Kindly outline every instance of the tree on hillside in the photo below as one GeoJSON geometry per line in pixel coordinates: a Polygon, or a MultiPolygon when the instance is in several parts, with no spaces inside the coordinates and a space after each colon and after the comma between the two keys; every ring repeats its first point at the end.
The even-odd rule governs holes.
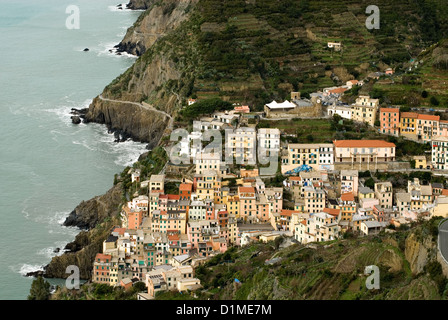
{"type": "Polygon", "coordinates": [[[33,280],[30,291],[30,293],[27,299],[30,300],[48,300],[50,296],[50,283],[47,281],[41,276],[40,275],[37,279],[33,280]]]}
{"type": "Polygon", "coordinates": [[[435,106],[438,106],[439,104],[439,102],[437,98],[433,96],[430,98],[430,103],[435,106]]]}
{"type": "Polygon", "coordinates": [[[190,118],[194,118],[202,114],[211,114],[216,111],[221,110],[228,110],[233,109],[233,105],[230,102],[224,101],[218,98],[211,98],[209,99],[201,100],[187,107],[182,111],[182,116],[190,118]]]}

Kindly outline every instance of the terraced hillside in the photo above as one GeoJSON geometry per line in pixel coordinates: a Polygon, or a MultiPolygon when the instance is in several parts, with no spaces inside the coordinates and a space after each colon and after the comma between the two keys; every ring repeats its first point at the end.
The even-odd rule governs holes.
{"type": "Polygon", "coordinates": [[[448,40],[443,40],[438,43],[426,49],[415,59],[415,63],[411,64],[407,64],[406,74],[403,74],[393,77],[393,83],[388,84],[376,83],[373,88],[380,98],[390,103],[398,105],[406,105],[414,107],[424,106],[436,109],[439,108],[448,108],[448,40]]]}
{"type": "Polygon", "coordinates": [[[377,0],[376,4],[380,10],[380,30],[368,30],[364,24],[368,15],[364,12],[371,1],[363,0],[287,0],[283,1],[263,0],[196,0],[168,0],[154,2],[151,7],[129,32],[123,42],[131,48],[137,47],[142,55],[134,66],[105,89],[103,96],[126,100],[121,98],[144,100],[167,111],[179,106],[189,97],[208,98],[218,96],[225,100],[248,103],[260,109],[267,100],[287,98],[292,90],[301,91],[304,96],[313,91],[362,76],[372,71],[382,70],[388,66],[400,67],[428,46],[448,35],[448,23],[443,13],[446,9],[442,1],[432,0],[377,0]],[[151,45],[144,46],[145,29],[151,23],[144,17],[151,17],[151,10],[158,10],[167,18],[159,18],[169,24],[151,45]],[[328,41],[341,41],[342,49],[339,53],[327,47],[328,41]],[[172,15],[182,17],[182,23],[173,23],[172,15]],[[139,39],[139,46],[132,42],[134,38],[139,39]]]}

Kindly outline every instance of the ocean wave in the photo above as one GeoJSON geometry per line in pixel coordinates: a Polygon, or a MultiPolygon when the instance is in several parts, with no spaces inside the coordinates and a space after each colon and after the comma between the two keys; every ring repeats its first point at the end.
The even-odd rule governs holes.
{"type": "MultiPolygon", "coordinates": [[[[138,56],[130,54],[126,52],[122,52],[119,54],[117,54],[117,48],[115,47],[120,40],[116,42],[112,42],[100,43],[100,47],[99,51],[97,55],[100,56],[105,55],[118,58],[135,59],[139,58],[138,57],[138,56]]],[[[122,35],[117,35],[119,39],[122,39],[124,37],[125,33],[122,35]]]]}
{"type": "Polygon", "coordinates": [[[108,10],[112,12],[142,12],[146,10],[136,10],[128,9],[127,7],[127,3],[123,3],[121,4],[110,6],[108,6],[108,10]],[[121,9],[117,6],[121,5],[121,9]]]}
{"type": "Polygon", "coordinates": [[[72,108],[81,109],[88,108],[91,103],[92,103],[93,99],[87,99],[80,103],[76,101],[72,100],[71,101],[69,96],[66,96],[62,99],[64,100],[63,105],[60,105],[54,108],[51,108],[43,109],[44,112],[46,112],[54,114],[63,122],[70,125],[72,124],[71,118],[72,114],[70,113],[72,108]]]}
{"type": "Polygon", "coordinates": [[[44,265],[34,265],[26,264],[22,264],[20,265],[10,266],[10,268],[13,272],[18,273],[19,273],[24,276],[28,273],[36,271],[43,271],[44,269],[44,265]]]}
{"type": "Polygon", "coordinates": [[[53,257],[62,255],[63,253],[64,255],[65,250],[62,249],[66,246],[66,242],[57,242],[59,243],[55,243],[55,246],[51,246],[37,251],[37,254],[40,255],[44,256],[47,260],[51,260],[53,257]],[[55,251],[58,247],[60,249],[59,252],[55,252],[55,251]]]}

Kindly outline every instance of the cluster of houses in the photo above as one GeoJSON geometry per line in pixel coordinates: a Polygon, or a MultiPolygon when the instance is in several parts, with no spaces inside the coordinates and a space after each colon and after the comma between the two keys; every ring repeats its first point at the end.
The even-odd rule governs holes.
{"type": "MultiPolygon", "coordinates": [[[[139,294],[139,299],[152,299],[158,291],[170,290],[183,291],[201,288],[200,280],[195,277],[194,268],[216,254],[226,252],[230,246],[243,246],[254,241],[269,241],[285,235],[292,241],[302,243],[328,241],[340,238],[346,231],[364,235],[376,234],[391,224],[397,227],[419,218],[437,215],[446,216],[448,211],[448,192],[441,184],[421,185],[418,179],[409,182],[407,190],[393,190],[391,182],[376,182],[372,190],[357,176],[360,168],[375,169],[379,165],[395,162],[395,144],[380,140],[339,140],[323,144],[289,144],[281,146],[281,130],[274,128],[240,127],[241,115],[247,111],[246,107],[236,106],[234,111],[216,113],[195,123],[187,138],[181,141],[179,153],[193,160],[195,172],[192,176],[182,178],[178,183],[178,190],[169,192],[165,190],[167,178],[164,174],[150,175],[149,180],[141,181],[141,170],[130,169],[131,180],[138,185],[140,192],[121,208],[121,226],[115,227],[103,244],[103,252],[96,255],[92,272],[93,282],[128,288],[136,281],[145,282],[148,292],[139,294]],[[287,177],[281,186],[271,186],[262,179],[257,148],[262,148],[264,154],[274,154],[281,163],[281,172],[287,177]],[[212,129],[226,131],[225,152],[207,153],[202,144],[205,134],[212,129]],[[236,172],[230,172],[228,158],[241,160],[236,172]]],[[[360,95],[354,108],[350,111],[350,119],[367,119],[373,126],[378,100],[360,95]]],[[[448,143],[433,141],[433,157],[439,159],[445,155],[448,143]]],[[[400,118],[400,112],[386,116],[400,118]]]]}

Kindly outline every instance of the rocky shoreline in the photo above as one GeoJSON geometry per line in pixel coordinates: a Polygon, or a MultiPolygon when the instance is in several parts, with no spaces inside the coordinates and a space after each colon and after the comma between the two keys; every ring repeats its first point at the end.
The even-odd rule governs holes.
{"type": "MultiPolygon", "coordinates": [[[[73,241],[66,244],[63,250],[63,254],[53,257],[47,265],[43,266],[43,270],[38,270],[26,273],[25,277],[63,278],[64,279],[71,275],[65,273],[66,269],[69,265],[75,265],[80,268],[80,280],[90,280],[95,255],[102,250],[102,244],[114,227],[120,223],[119,216],[121,205],[123,201],[123,192],[121,182],[112,187],[104,194],[82,202],[71,212],[62,225],[69,227],[77,227],[80,231],[73,241]]],[[[87,116],[90,108],[86,108],[80,109],[72,108],[70,113],[72,123],[77,124],[93,122],[101,123],[106,125],[109,133],[113,133],[115,137],[115,142],[123,142],[131,138],[138,141],[138,138],[134,135],[130,134],[128,130],[113,126],[105,121],[98,121],[87,116]]],[[[143,10],[149,8],[152,4],[154,0],[130,0],[129,4],[125,7],[135,10],[143,10]]],[[[151,143],[147,147],[151,147],[151,143]]]]}

